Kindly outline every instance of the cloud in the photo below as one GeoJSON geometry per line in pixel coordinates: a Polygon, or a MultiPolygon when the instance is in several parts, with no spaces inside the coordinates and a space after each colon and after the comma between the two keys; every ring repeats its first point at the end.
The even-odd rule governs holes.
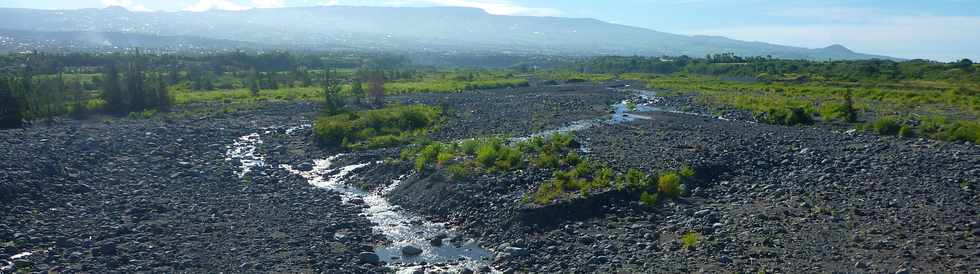
{"type": "Polygon", "coordinates": [[[425,5],[448,6],[476,8],[482,9],[488,13],[498,15],[515,15],[538,16],[557,16],[563,14],[560,10],[549,8],[544,8],[530,7],[518,4],[511,1],[501,0],[397,0],[393,1],[386,1],[386,4],[398,6],[407,5],[425,5]]]}
{"type": "Polygon", "coordinates": [[[254,7],[257,8],[280,8],[285,6],[285,0],[252,0],[251,2],[254,7]]]}
{"type": "Polygon", "coordinates": [[[223,10],[238,11],[250,9],[251,7],[238,4],[234,2],[227,0],[200,0],[196,3],[188,6],[183,9],[184,11],[199,12],[207,11],[212,10],[223,10]]]}
{"type": "Polygon", "coordinates": [[[962,58],[978,59],[976,45],[980,44],[980,17],[966,16],[879,16],[860,21],[846,20],[831,24],[777,25],[763,25],[683,31],[690,34],[720,35],[742,40],[766,41],[771,43],[816,48],[834,44],[842,44],[856,51],[906,58],[922,58],[945,61],[956,60],[962,58]]]}
{"type": "Polygon", "coordinates": [[[154,11],[142,5],[134,3],[132,0],[102,0],[103,7],[109,7],[116,6],[126,8],[127,10],[141,12],[149,12],[154,11]]]}

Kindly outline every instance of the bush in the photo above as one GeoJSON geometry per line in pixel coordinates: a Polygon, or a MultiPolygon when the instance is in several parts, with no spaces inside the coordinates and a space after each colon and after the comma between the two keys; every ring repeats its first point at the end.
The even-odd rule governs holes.
{"type": "Polygon", "coordinates": [[[649,186],[648,180],[648,176],[643,172],[639,170],[635,169],[629,169],[626,175],[626,183],[630,189],[636,190],[645,188],[649,186]]]}
{"type": "Polygon", "coordinates": [[[438,143],[434,143],[427,146],[421,150],[417,156],[415,163],[416,170],[420,172],[425,170],[428,163],[436,161],[442,150],[442,145],[438,143]]]}
{"type": "Polygon", "coordinates": [[[552,154],[548,153],[542,153],[535,162],[535,165],[539,167],[539,168],[554,169],[559,167],[559,161],[558,157],[552,154]]]}
{"type": "Polygon", "coordinates": [[[653,206],[657,204],[659,198],[659,194],[651,194],[647,192],[643,192],[640,197],[640,202],[648,206],[653,206]]]}
{"type": "Polygon", "coordinates": [[[495,167],[502,171],[506,171],[511,170],[517,168],[522,168],[524,165],[524,156],[522,152],[516,149],[508,147],[502,147],[497,150],[496,156],[495,167]]]}
{"type": "Polygon", "coordinates": [[[786,125],[788,126],[802,124],[813,124],[812,114],[803,108],[795,107],[783,107],[781,108],[769,108],[762,116],[762,120],[768,123],[773,124],[786,125]]]}
{"type": "Polygon", "coordinates": [[[565,158],[563,159],[564,165],[571,166],[575,166],[582,162],[582,160],[580,156],[576,153],[572,152],[567,154],[565,158]]]}
{"type": "Polygon", "coordinates": [[[914,132],[912,128],[909,126],[905,124],[902,124],[898,131],[898,135],[902,137],[912,137],[914,136],[914,132]]]}
{"type": "Polygon", "coordinates": [[[592,166],[587,162],[583,161],[576,165],[571,172],[573,173],[575,177],[580,177],[589,176],[592,172],[592,166]]]}
{"type": "Polygon", "coordinates": [[[671,172],[660,176],[658,180],[658,191],[672,198],[679,197],[682,191],[681,184],[681,177],[679,174],[671,172]]]}
{"type": "Polygon", "coordinates": [[[560,197],[564,191],[564,187],[563,182],[559,181],[553,181],[551,182],[547,182],[541,185],[538,189],[532,196],[534,203],[541,205],[549,204],[560,197]]]}
{"type": "Polygon", "coordinates": [[[462,142],[461,147],[462,150],[464,154],[471,156],[475,156],[477,153],[481,145],[481,141],[474,139],[470,139],[462,142]]]}
{"type": "Polygon", "coordinates": [[[450,178],[454,180],[460,180],[468,178],[471,176],[471,168],[460,164],[453,164],[455,165],[450,165],[447,169],[450,175],[450,178]]]}
{"type": "Polygon", "coordinates": [[[872,128],[877,134],[884,135],[897,135],[901,127],[900,123],[896,117],[883,117],[878,119],[872,124],[872,128]]]}
{"type": "Polygon", "coordinates": [[[478,151],[476,159],[481,165],[488,168],[494,166],[499,155],[495,145],[491,143],[488,143],[481,145],[478,151]]]}
{"type": "Polygon", "coordinates": [[[599,169],[593,177],[593,181],[592,184],[597,188],[606,188],[610,187],[614,176],[612,168],[604,167],[599,169]]]}
{"type": "Polygon", "coordinates": [[[684,249],[688,249],[691,250],[695,249],[698,245],[700,241],[700,234],[692,231],[691,231],[682,236],[682,244],[684,249]]]}
{"type": "Polygon", "coordinates": [[[690,166],[684,165],[679,172],[679,175],[686,178],[694,177],[696,174],[695,175],[695,170],[690,166]]]}
{"type": "Polygon", "coordinates": [[[314,127],[317,141],[322,145],[332,147],[358,148],[363,147],[387,147],[403,143],[411,137],[416,137],[424,135],[426,129],[435,124],[438,116],[438,109],[424,105],[398,105],[376,110],[372,110],[321,117],[315,123],[314,127]],[[390,136],[385,138],[373,139],[380,136],[390,136]]]}
{"type": "Polygon", "coordinates": [[[443,166],[450,161],[455,158],[455,155],[449,152],[440,152],[437,157],[437,165],[441,167],[442,166],[443,166]]]}

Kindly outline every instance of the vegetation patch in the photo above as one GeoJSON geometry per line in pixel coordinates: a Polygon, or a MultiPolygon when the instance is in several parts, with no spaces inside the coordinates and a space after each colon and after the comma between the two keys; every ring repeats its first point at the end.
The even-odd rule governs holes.
{"type": "Polygon", "coordinates": [[[613,169],[604,165],[588,161],[577,154],[575,142],[570,134],[557,134],[547,137],[536,137],[521,141],[510,141],[499,138],[474,139],[457,142],[445,143],[435,142],[407,147],[401,151],[401,159],[414,161],[417,172],[431,172],[445,169],[453,180],[464,179],[481,172],[507,172],[531,166],[540,169],[551,170],[553,174],[551,179],[543,183],[526,197],[527,202],[544,205],[560,200],[578,197],[587,197],[596,192],[615,190],[626,191],[634,194],[644,204],[653,206],[664,198],[677,198],[683,194],[685,182],[693,180],[694,170],[688,166],[678,171],[665,172],[657,178],[637,169],[631,169],[624,173],[617,174],[613,169]]]}
{"type": "MultiPolygon", "coordinates": [[[[427,129],[436,123],[440,113],[438,108],[417,104],[415,105],[396,105],[378,109],[346,113],[323,117],[316,120],[314,127],[317,141],[324,146],[354,149],[389,147],[406,143],[426,135],[427,129]]],[[[433,160],[438,155],[438,151],[434,151],[432,156],[433,160]]]]}

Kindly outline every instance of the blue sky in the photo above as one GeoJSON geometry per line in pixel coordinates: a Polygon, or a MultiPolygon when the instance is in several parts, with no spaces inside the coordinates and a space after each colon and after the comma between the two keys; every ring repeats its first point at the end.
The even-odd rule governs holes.
{"type": "Polygon", "coordinates": [[[934,0],[928,1],[896,0],[888,1],[866,0],[830,0],[816,1],[782,0],[570,0],[557,1],[553,0],[0,0],[0,6],[49,9],[99,8],[111,5],[123,6],[131,10],[160,11],[266,8],[291,6],[332,5],[385,6],[462,6],[482,8],[493,14],[576,17],[588,17],[621,24],[643,27],[666,32],[689,34],[719,35],[739,39],[813,48],[837,44],[842,44],[856,51],[907,58],[923,58],[946,61],[962,58],[980,59],[980,0],[934,0]]]}

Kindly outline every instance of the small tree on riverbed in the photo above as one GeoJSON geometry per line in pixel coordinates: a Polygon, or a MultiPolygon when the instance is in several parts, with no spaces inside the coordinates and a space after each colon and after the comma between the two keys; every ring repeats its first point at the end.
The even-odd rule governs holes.
{"type": "Polygon", "coordinates": [[[24,101],[15,89],[17,82],[12,79],[6,79],[0,78],[0,129],[21,127],[23,123],[24,101]]]}
{"type": "Polygon", "coordinates": [[[335,71],[330,70],[323,72],[322,79],[322,85],[324,97],[323,112],[328,115],[335,115],[343,112],[344,105],[344,99],[341,94],[342,88],[342,84],[335,71]]]}
{"type": "Polygon", "coordinates": [[[368,94],[370,97],[372,105],[377,108],[383,107],[384,103],[384,87],[385,83],[384,74],[380,71],[375,71],[370,73],[369,73],[367,78],[369,86],[368,90],[368,94]]]}

